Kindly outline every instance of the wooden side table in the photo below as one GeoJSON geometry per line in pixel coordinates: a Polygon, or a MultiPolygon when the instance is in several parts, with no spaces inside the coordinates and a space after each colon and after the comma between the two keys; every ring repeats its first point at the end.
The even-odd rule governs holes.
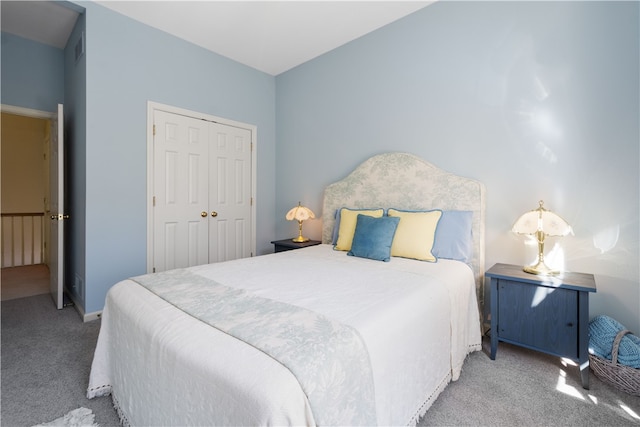
{"type": "Polygon", "coordinates": [[[589,389],[588,327],[589,323],[589,293],[597,291],[593,275],[581,273],[566,273],[556,276],[539,276],[524,272],[521,266],[505,264],[496,264],[486,272],[486,277],[490,279],[491,301],[491,359],[495,360],[498,342],[502,341],[554,355],[571,359],[579,363],[583,389],[589,389]]]}
{"type": "Polygon", "coordinates": [[[286,239],[280,240],[270,242],[274,245],[274,251],[275,253],[291,250],[298,249],[321,244],[321,241],[311,240],[302,243],[294,242],[290,239],[286,239]]]}

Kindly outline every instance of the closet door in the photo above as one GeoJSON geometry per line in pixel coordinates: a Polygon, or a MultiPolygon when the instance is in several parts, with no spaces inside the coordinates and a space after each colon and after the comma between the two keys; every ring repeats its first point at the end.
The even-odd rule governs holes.
{"type": "Polygon", "coordinates": [[[152,271],[156,272],[252,256],[252,130],[154,109],[153,122],[153,186],[152,227],[152,271]]]}
{"type": "Polygon", "coordinates": [[[211,219],[209,231],[209,262],[218,262],[251,256],[251,161],[252,157],[251,134],[250,130],[212,122],[209,129],[210,141],[210,165],[209,202],[211,219]]]}
{"type": "Polygon", "coordinates": [[[209,196],[209,122],[156,110],[154,114],[154,186],[153,227],[154,233],[153,244],[154,272],[203,264],[209,262],[208,224],[209,220],[208,200],[209,196]]]}

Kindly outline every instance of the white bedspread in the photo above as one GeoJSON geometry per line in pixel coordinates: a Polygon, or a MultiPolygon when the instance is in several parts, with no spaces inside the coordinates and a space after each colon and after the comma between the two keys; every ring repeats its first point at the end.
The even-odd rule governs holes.
{"type": "MultiPolygon", "coordinates": [[[[356,328],[367,345],[373,371],[377,422],[381,425],[414,424],[432,403],[449,381],[458,378],[464,359],[469,352],[480,349],[480,328],[473,276],[470,268],[456,261],[441,260],[437,263],[427,263],[395,258],[386,263],[347,256],[344,252],[334,252],[329,244],[305,249],[191,268],[193,272],[228,286],[246,290],[258,296],[297,305],[356,328]]],[[[123,418],[132,425],[314,425],[315,421],[307,399],[295,377],[280,364],[256,349],[187,315],[134,282],[127,280],[115,285],[108,293],[88,389],[89,398],[112,392],[123,418]]]]}

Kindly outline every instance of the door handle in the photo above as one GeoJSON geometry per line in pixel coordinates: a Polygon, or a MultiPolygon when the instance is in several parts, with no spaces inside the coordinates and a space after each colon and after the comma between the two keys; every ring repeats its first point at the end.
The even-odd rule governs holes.
{"type": "Polygon", "coordinates": [[[219,214],[215,211],[212,211],[211,214],[212,217],[217,217],[218,215],[219,214]]]}
{"type": "Polygon", "coordinates": [[[201,217],[205,218],[206,216],[207,218],[207,213],[206,211],[202,211],[201,213],[201,217]]]}

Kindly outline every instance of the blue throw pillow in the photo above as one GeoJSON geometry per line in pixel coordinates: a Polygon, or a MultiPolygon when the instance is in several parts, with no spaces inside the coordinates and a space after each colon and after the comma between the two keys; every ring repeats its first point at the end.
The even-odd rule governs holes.
{"type": "Polygon", "coordinates": [[[375,218],[370,216],[358,214],[357,218],[356,227],[352,243],[351,249],[347,254],[351,256],[355,256],[388,262],[391,256],[391,248],[400,217],[385,217],[375,218]]]}
{"type": "Polygon", "coordinates": [[[472,223],[473,211],[460,211],[448,210],[443,212],[438,224],[435,235],[435,239],[432,251],[433,255],[439,258],[458,260],[467,263],[471,262],[473,251],[472,228],[472,223]]]}

